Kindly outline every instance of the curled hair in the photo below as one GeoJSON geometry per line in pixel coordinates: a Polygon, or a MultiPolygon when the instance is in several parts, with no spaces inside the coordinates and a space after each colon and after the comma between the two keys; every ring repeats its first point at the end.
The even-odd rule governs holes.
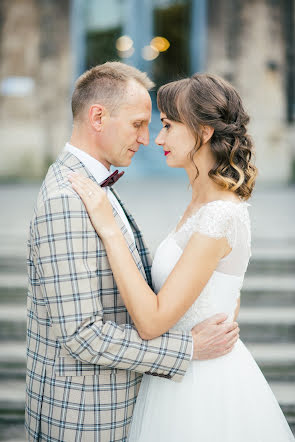
{"type": "MultiPolygon", "coordinates": [[[[211,126],[214,130],[210,143],[211,151],[215,159],[215,164],[209,172],[209,177],[223,189],[233,191],[243,199],[246,200],[251,196],[258,171],[253,162],[254,150],[252,139],[248,134],[246,127],[249,121],[249,117],[243,107],[241,99],[237,91],[229,83],[217,76],[209,74],[196,74],[191,77],[163,85],[158,91],[157,100],[158,106],[161,112],[165,113],[168,119],[185,124],[193,134],[196,140],[194,148],[190,153],[190,157],[193,162],[195,154],[203,144],[202,133],[202,126],[211,126]]],[[[194,162],[197,172],[196,179],[199,174],[198,168],[194,162]]]]}

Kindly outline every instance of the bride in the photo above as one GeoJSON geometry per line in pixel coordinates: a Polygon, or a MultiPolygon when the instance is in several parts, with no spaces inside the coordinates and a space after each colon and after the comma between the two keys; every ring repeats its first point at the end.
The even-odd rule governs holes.
{"type": "MultiPolygon", "coordinates": [[[[192,199],[178,224],[157,249],[152,268],[154,293],[139,273],[113,215],[111,206],[103,190],[90,180],[78,175],[71,176],[72,185],[82,198],[97,232],[102,239],[121,295],[141,337],[149,341],[172,328],[189,332],[193,326],[216,313],[225,312],[230,322],[238,315],[240,291],[250,256],[250,224],[246,200],[251,196],[257,172],[252,162],[253,146],[246,128],[249,118],[235,89],[219,77],[206,74],[196,74],[189,78],[167,84],[158,89],[158,103],[163,127],[155,141],[163,148],[168,166],[186,169],[192,191],[192,199]]],[[[274,395],[253,358],[239,339],[230,353],[216,359],[192,362],[182,382],[178,384],[159,377],[144,375],[136,404],[128,440],[132,442],[251,442],[286,442],[295,440],[274,395]]]]}

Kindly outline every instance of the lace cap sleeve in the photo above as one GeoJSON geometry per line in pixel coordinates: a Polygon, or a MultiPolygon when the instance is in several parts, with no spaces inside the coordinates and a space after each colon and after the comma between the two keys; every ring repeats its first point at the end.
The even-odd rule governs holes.
{"type": "Polygon", "coordinates": [[[232,249],[234,245],[236,237],[236,210],[239,205],[228,201],[215,201],[204,206],[198,211],[196,215],[191,218],[191,227],[193,232],[198,232],[209,237],[219,239],[225,237],[232,249]]]}

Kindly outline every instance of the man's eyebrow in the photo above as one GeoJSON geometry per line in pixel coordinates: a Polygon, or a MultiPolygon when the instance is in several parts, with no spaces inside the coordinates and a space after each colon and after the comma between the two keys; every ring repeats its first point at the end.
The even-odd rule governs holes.
{"type": "Polygon", "coordinates": [[[146,122],[151,123],[151,117],[148,119],[149,118],[139,117],[138,118],[134,118],[134,121],[142,122],[146,122]]]}

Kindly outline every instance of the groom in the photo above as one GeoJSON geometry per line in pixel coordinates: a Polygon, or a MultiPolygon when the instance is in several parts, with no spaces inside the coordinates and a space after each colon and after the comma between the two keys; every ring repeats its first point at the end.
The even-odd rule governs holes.
{"type": "MultiPolygon", "coordinates": [[[[26,391],[26,427],[28,440],[105,442],[126,440],[135,402],[143,373],[181,382],[191,359],[209,359],[228,353],[239,336],[237,324],[222,324],[226,317],[220,314],[196,326],[190,334],[172,331],[150,341],[142,340],[133,325],[118,291],[103,244],[93,228],[84,205],[66,178],[71,171],[77,171],[99,183],[110,175],[110,166],[128,167],[141,144],[147,145],[149,141],[148,125],[151,117],[151,101],[148,91],[153,85],[145,74],[130,66],[115,62],[97,66],[86,72],[78,79],[72,98],[73,130],[70,142],[49,170],[42,185],[30,227],[28,246],[28,263],[29,285],[27,308],[27,368],[26,391]]],[[[137,224],[114,191],[105,187],[117,219],[136,264],[150,285],[150,257],[137,224]]]]}

